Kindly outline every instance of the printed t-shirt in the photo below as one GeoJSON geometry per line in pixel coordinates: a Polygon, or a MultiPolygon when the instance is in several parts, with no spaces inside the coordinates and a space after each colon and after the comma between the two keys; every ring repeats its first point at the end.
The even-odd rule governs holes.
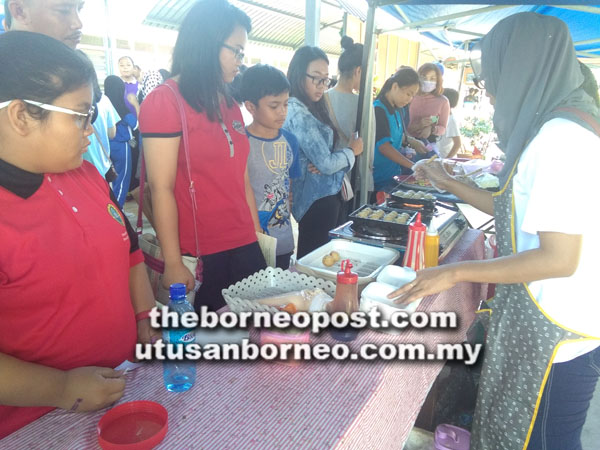
{"type": "MultiPolygon", "coordinates": [[[[221,115],[232,139],[231,146],[218,120],[210,122],[206,114],[195,111],[186,101],[182,99],[189,132],[190,169],[195,188],[198,211],[196,219],[200,254],[204,255],[217,253],[250,244],[257,240],[251,215],[246,199],[244,176],[249,152],[249,145],[239,107],[235,103],[229,108],[222,102],[221,115]]],[[[154,89],[145,99],[140,112],[140,127],[143,138],[165,138],[182,136],[181,118],[173,92],[164,84],[154,89]]],[[[192,208],[183,138],[180,142],[174,193],[177,202],[180,246],[182,254],[196,255],[196,249],[192,208]]],[[[178,89],[177,83],[171,79],[165,83],[178,89]]]]}
{"type": "MultiPolygon", "coordinates": [[[[63,370],[86,366],[115,367],[126,359],[132,359],[137,336],[136,323],[129,293],[129,268],[142,262],[143,257],[137,246],[137,240],[122,213],[110,198],[108,185],[90,162],[84,161],[80,168],[59,174],[32,174],[0,160],[0,201],[3,211],[0,222],[0,352],[22,360],[63,370]]],[[[53,409],[48,407],[22,407],[0,406],[0,439],[53,409]]]]}
{"type": "MultiPolygon", "coordinates": [[[[540,247],[537,232],[554,232],[577,235],[582,235],[583,239],[579,263],[575,273],[569,277],[546,279],[529,283],[528,287],[544,312],[554,321],[572,330],[600,338],[600,296],[597,289],[597,260],[600,253],[600,236],[594,226],[596,222],[596,213],[589,197],[597,188],[597,170],[595,165],[588,162],[595,160],[600,143],[599,137],[575,123],[564,119],[553,119],[545,124],[520,157],[513,183],[515,207],[516,250],[520,252],[540,247]],[[565,165],[565,149],[568,149],[569,160],[580,163],[565,165]]],[[[564,344],[558,349],[554,362],[568,361],[592,350],[600,345],[600,340],[564,344]]]]}
{"type": "Polygon", "coordinates": [[[290,218],[289,201],[290,178],[298,178],[301,174],[298,159],[298,142],[293,134],[284,130],[280,130],[279,135],[273,139],[260,138],[247,131],[250,144],[250,154],[248,160],[248,173],[255,197],[261,226],[271,236],[277,238],[277,255],[284,255],[293,251],[294,247],[293,235],[290,218]]]}

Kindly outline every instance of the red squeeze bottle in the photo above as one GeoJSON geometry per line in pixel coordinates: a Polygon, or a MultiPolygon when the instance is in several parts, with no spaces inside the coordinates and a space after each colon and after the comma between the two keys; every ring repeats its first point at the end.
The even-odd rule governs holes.
{"type": "Polygon", "coordinates": [[[421,221],[421,214],[420,211],[417,215],[416,219],[409,227],[408,239],[404,256],[403,265],[413,269],[416,271],[423,269],[425,267],[424,256],[424,242],[426,231],[426,226],[421,221]]]}
{"type": "MultiPolygon", "coordinates": [[[[330,314],[338,312],[342,312],[349,315],[353,312],[358,311],[359,307],[358,302],[358,275],[350,270],[353,266],[349,260],[343,260],[341,264],[341,270],[337,275],[337,281],[335,297],[327,309],[330,314]]],[[[351,341],[355,339],[358,333],[357,329],[348,326],[340,329],[331,328],[330,333],[333,338],[339,341],[351,341]]]]}

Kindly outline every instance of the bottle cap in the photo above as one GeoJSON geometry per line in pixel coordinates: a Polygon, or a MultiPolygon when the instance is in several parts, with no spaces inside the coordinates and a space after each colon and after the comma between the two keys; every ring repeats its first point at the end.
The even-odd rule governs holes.
{"type": "Polygon", "coordinates": [[[415,220],[409,227],[410,230],[415,231],[420,231],[425,232],[426,230],[426,226],[422,223],[421,218],[421,214],[422,213],[418,212],[415,220]]]}
{"type": "Polygon", "coordinates": [[[426,235],[431,236],[436,236],[438,235],[438,231],[436,227],[431,222],[430,224],[427,228],[427,231],[426,235]]]}
{"type": "Polygon", "coordinates": [[[350,270],[353,266],[349,259],[341,261],[341,271],[337,275],[337,283],[348,284],[357,284],[358,280],[358,275],[350,270]]]}
{"type": "Polygon", "coordinates": [[[170,299],[174,300],[178,300],[184,298],[186,298],[186,291],[187,293],[186,285],[182,283],[175,283],[170,285],[169,291],[170,295],[170,299]]]}

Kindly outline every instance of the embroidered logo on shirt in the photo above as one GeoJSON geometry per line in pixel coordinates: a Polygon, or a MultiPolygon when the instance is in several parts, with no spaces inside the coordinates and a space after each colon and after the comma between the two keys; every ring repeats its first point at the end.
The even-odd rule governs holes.
{"type": "Polygon", "coordinates": [[[111,203],[110,202],[107,206],[108,211],[111,217],[117,221],[120,225],[125,226],[125,225],[124,221],[117,208],[111,203]]]}
{"type": "Polygon", "coordinates": [[[243,125],[240,121],[234,120],[233,122],[232,120],[232,125],[235,130],[241,134],[246,135],[246,132],[243,125]]]}

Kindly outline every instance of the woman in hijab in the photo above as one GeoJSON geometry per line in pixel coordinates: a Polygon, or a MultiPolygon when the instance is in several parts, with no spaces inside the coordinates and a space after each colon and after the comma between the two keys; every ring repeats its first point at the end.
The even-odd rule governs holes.
{"type": "Polygon", "coordinates": [[[112,186],[114,192],[120,206],[123,207],[129,189],[132,172],[132,153],[130,142],[133,137],[133,132],[138,128],[138,122],[135,115],[131,113],[124,100],[125,88],[125,83],[117,76],[111,75],[105,79],[104,85],[105,93],[120,116],[120,120],[116,125],[116,135],[110,141],[110,155],[117,173],[117,178],[113,181],[112,186]]]}
{"type": "Polygon", "coordinates": [[[506,158],[505,170],[500,174],[501,190],[494,194],[464,185],[449,176],[439,163],[423,164],[416,172],[482,210],[495,216],[499,257],[492,260],[451,264],[420,271],[415,281],[389,295],[401,304],[448,288],[459,282],[497,283],[496,294],[488,310],[490,320],[470,449],[581,449],[580,434],[599,374],[600,360],[600,304],[596,290],[596,261],[600,246],[600,237],[590,224],[594,223],[593,210],[586,195],[597,190],[595,164],[600,143],[600,125],[597,105],[584,89],[584,80],[567,26],[557,18],[530,13],[520,13],[502,20],[480,41],[481,62],[472,60],[473,67],[495,109],[493,122],[506,158]],[[568,148],[570,164],[565,164],[564,155],[568,148]]]}

